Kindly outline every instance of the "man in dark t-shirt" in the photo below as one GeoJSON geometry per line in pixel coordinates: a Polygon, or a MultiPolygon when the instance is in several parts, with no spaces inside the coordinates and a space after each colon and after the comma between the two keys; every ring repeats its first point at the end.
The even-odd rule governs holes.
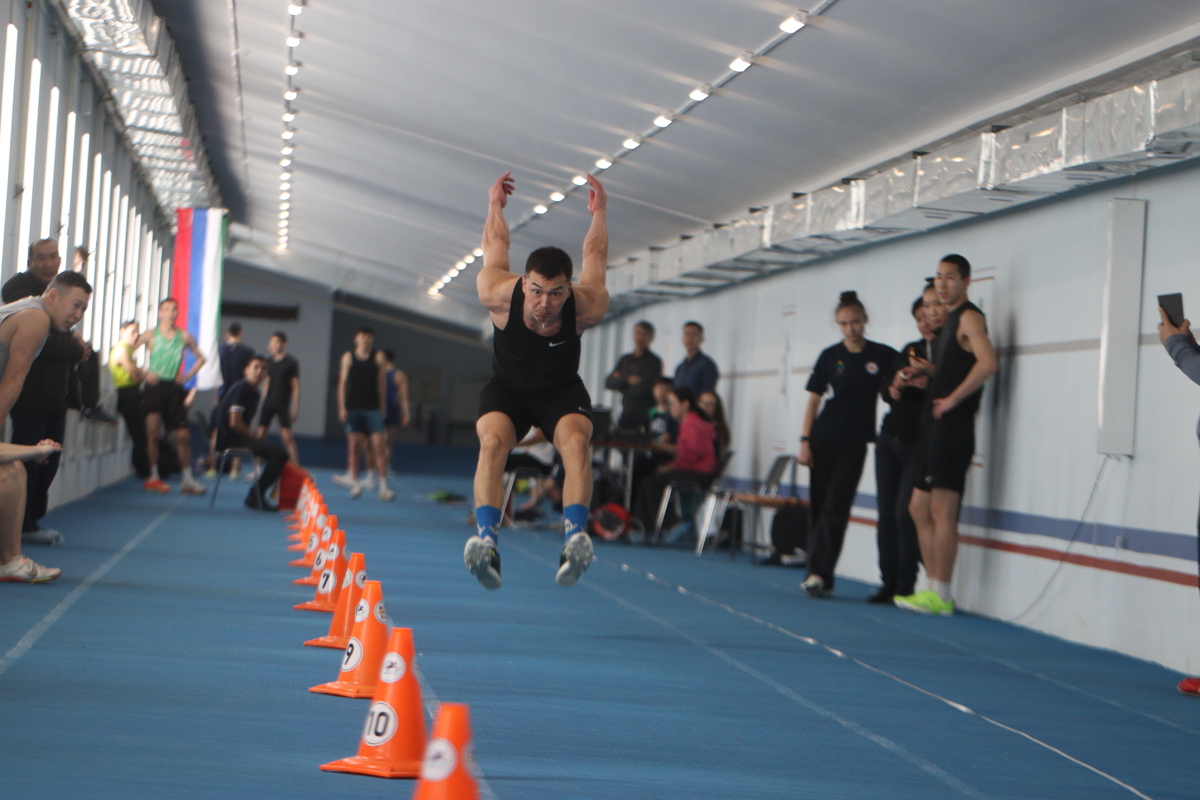
{"type": "Polygon", "coordinates": [[[287,354],[287,334],[279,330],[271,336],[268,344],[270,357],[267,361],[267,382],[259,421],[258,436],[263,438],[269,432],[272,422],[278,418],[281,438],[291,460],[299,464],[298,452],[292,430],[292,426],[298,414],[300,393],[299,388],[299,364],[295,358],[287,354]]]}
{"type": "Polygon", "coordinates": [[[254,350],[242,343],[243,330],[240,323],[235,322],[230,324],[227,330],[225,341],[218,349],[219,362],[222,376],[222,384],[218,390],[218,398],[223,397],[224,393],[235,383],[242,379],[245,368],[254,354],[254,350]]]}
{"type": "Polygon", "coordinates": [[[258,410],[260,397],[259,389],[266,375],[266,359],[260,356],[254,356],[244,369],[243,378],[228,388],[217,407],[216,445],[218,452],[231,448],[244,448],[265,461],[262,473],[255,487],[251,489],[245,501],[246,507],[258,510],[275,511],[276,507],[267,502],[266,498],[271,488],[278,479],[288,458],[286,451],[260,437],[254,436],[248,424],[258,410]]]}

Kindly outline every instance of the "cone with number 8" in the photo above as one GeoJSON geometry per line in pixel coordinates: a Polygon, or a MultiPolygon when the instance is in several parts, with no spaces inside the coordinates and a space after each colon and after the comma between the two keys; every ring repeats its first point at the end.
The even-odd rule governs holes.
{"type": "Polygon", "coordinates": [[[367,716],[357,755],[321,765],[321,770],[353,773],[385,778],[414,778],[419,775],[426,745],[426,729],[419,684],[413,668],[415,651],[411,628],[394,628],[379,672],[379,683],[367,716]]]}
{"type": "Polygon", "coordinates": [[[350,557],[348,566],[344,574],[342,584],[328,634],[305,642],[305,646],[325,647],[344,651],[349,641],[353,620],[354,611],[361,597],[362,589],[366,578],[365,557],[362,553],[353,553],[350,557]]]}
{"type": "Polygon", "coordinates": [[[386,650],[388,637],[386,617],[380,581],[367,580],[364,584],[363,593],[355,609],[354,622],[349,641],[343,654],[338,680],[309,688],[311,692],[322,693],[354,698],[370,698],[374,695],[378,682],[381,664],[386,650]]]}
{"type": "Polygon", "coordinates": [[[419,779],[412,800],[478,800],[479,796],[476,781],[468,705],[455,703],[442,703],[429,742],[426,748],[419,779]]]}
{"type": "Polygon", "coordinates": [[[319,582],[320,575],[326,565],[327,559],[326,555],[330,543],[337,528],[337,515],[327,515],[325,527],[320,536],[317,549],[312,556],[310,575],[293,581],[294,585],[307,585],[316,586],[319,582]]]}
{"type": "Polygon", "coordinates": [[[341,530],[337,530],[327,548],[324,567],[318,580],[313,600],[295,605],[293,609],[333,613],[336,609],[338,596],[340,592],[347,565],[345,550],[345,533],[341,530]]]}

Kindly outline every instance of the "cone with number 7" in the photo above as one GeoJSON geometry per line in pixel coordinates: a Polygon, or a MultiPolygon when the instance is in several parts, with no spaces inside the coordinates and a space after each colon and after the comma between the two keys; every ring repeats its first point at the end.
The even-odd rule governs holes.
{"type": "Polygon", "coordinates": [[[340,532],[344,535],[344,531],[337,531],[337,515],[328,515],[326,525],[319,540],[318,547],[312,557],[310,576],[292,581],[294,585],[307,585],[314,586],[318,585],[321,573],[325,568],[328,562],[328,551],[335,532],[340,532]]]}
{"type": "Polygon", "coordinates": [[[469,706],[457,703],[442,703],[430,739],[426,748],[419,779],[412,800],[479,800],[478,789],[474,775],[475,771],[469,713],[469,706]]]}
{"type": "Polygon", "coordinates": [[[419,775],[427,740],[420,688],[413,668],[415,651],[411,628],[394,628],[379,672],[379,683],[367,716],[357,755],[321,765],[321,770],[369,775],[384,778],[415,778],[419,775]]]}
{"type": "Polygon", "coordinates": [[[345,550],[345,531],[337,530],[327,548],[324,568],[319,577],[313,600],[295,605],[293,609],[332,613],[336,610],[338,598],[346,571],[347,565],[345,550]]]}
{"type": "Polygon", "coordinates": [[[375,692],[388,638],[387,623],[380,582],[367,580],[364,584],[363,593],[355,609],[354,622],[349,641],[343,654],[338,680],[309,688],[311,692],[322,693],[354,698],[371,698],[375,692]]]}
{"type": "Polygon", "coordinates": [[[344,574],[341,589],[328,634],[322,637],[306,641],[305,646],[325,647],[344,651],[348,643],[353,623],[353,615],[361,596],[363,585],[366,579],[365,556],[359,552],[350,555],[348,566],[344,574]]]}

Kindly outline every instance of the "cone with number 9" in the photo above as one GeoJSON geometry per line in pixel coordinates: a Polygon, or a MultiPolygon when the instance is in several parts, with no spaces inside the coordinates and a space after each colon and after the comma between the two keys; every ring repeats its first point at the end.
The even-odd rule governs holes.
{"type": "Polygon", "coordinates": [[[354,622],[349,641],[343,654],[338,680],[310,688],[311,692],[323,693],[354,698],[370,698],[374,695],[378,682],[381,664],[386,650],[388,637],[386,612],[384,607],[380,581],[365,581],[362,595],[355,609],[354,622]]]}
{"type": "Polygon", "coordinates": [[[318,580],[313,600],[295,605],[293,609],[332,613],[336,610],[337,604],[347,566],[345,550],[345,532],[339,529],[333,536],[327,548],[324,568],[318,580]]]}
{"type": "Polygon", "coordinates": [[[474,775],[475,771],[468,705],[455,703],[442,703],[431,736],[426,748],[419,779],[412,800],[478,800],[479,796],[474,775]]]}
{"type": "Polygon", "coordinates": [[[366,577],[365,556],[359,552],[350,555],[348,567],[345,571],[336,607],[330,625],[328,634],[305,642],[305,646],[325,647],[344,651],[348,643],[353,623],[354,611],[360,599],[366,577]]]}
{"type": "Polygon", "coordinates": [[[379,672],[379,683],[367,716],[357,755],[321,765],[321,770],[353,773],[385,778],[416,778],[420,772],[427,739],[420,689],[413,667],[415,652],[411,628],[394,628],[379,672]]]}

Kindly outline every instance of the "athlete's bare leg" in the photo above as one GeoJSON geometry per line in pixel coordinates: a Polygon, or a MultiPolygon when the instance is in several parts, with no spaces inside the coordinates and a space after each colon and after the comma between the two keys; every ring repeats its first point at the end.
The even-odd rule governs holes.
{"type": "Polygon", "coordinates": [[[159,461],[159,440],[162,434],[163,421],[161,413],[148,413],[146,417],[147,441],[147,452],[149,463],[152,468],[157,469],[159,461]]]}
{"type": "Polygon", "coordinates": [[[937,565],[937,552],[934,545],[935,539],[935,528],[931,508],[931,492],[914,489],[911,495],[909,506],[909,511],[917,531],[919,549],[927,577],[932,581],[937,565]]]}
{"type": "Polygon", "coordinates": [[[289,457],[295,465],[299,465],[298,449],[296,443],[295,438],[290,428],[284,428],[280,427],[280,436],[285,448],[289,455],[289,457]]]}
{"type": "Polygon", "coordinates": [[[358,432],[351,432],[348,438],[348,467],[351,479],[355,481],[359,480],[359,455],[366,446],[367,437],[363,434],[358,432]]]}
{"type": "Polygon", "coordinates": [[[934,533],[932,548],[935,554],[935,571],[931,574],[934,580],[949,583],[952,577],[957,555],[958,537],[958,528],[957,519],[961,496],[952,490],[934,487],[930,493],[931,499],[930,503],[934,533]]]}
{"type": "MultiPolygon", "coordinates": [[[[186,427],[175,430],[175,441],[177,454],[179,459],[181,468],[189,470],[192,466],[192,453],[190,429],[186,427]]],[[[190,473],[185,472],[185,475],[190,473]]]]}
{"type": "Polygon", "coordinates": [[[503,481],[504,466],[509,454],[517,442],[517,436],[512,421],[507,415],[500,412],[490,412],[479,418],[475,426],[480,443],[480,454],[474,481],[474,506],[490,506],[499,508],[503,501],[504,486],[503,481]]]}
{"type": "Polygon", "coordinates": [[[12,462],[0,465],[0,564],[6,564],[21,554],[21,530],[26,500],[26,468],[22,462],[12,462]]]}
{"type": "Polygon", "coordinates": [[[584,415],[572,413],[561,418],[557,424],[554,433],[554,444],[562,459],[564,467],[563,507],[580,504],[586,507],[590,505],[593,483],[590,459],[590,441],[593,428],[592,421],[584,415]]]}

